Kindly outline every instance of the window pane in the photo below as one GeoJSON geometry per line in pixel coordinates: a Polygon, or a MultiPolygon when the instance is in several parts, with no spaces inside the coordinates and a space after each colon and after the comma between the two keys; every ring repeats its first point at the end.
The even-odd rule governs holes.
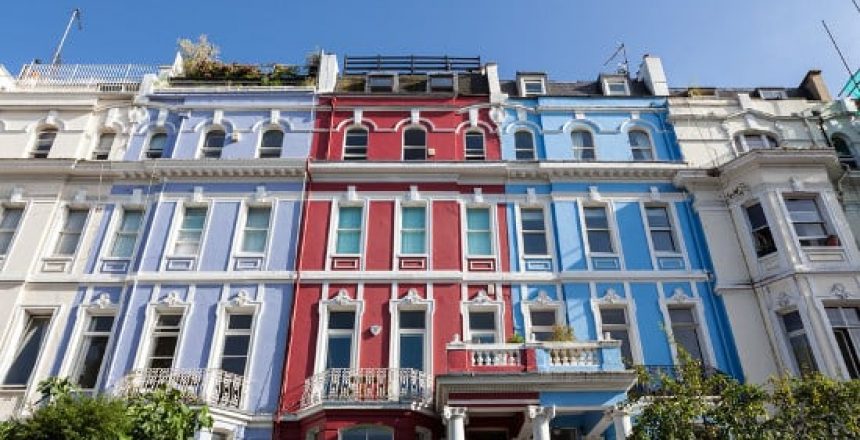
{"type": "Polygon", "coordinates": [[[477,154],[482,155],[484,151],[484,141],[482,133],[470,132],[465,135],[465,140],[466,150],[467,154],[477,154]]]}
{"type": "Polygon", "coordinates": [[[400,328],[405,329],[425,329],[425,311],[399,311],[399,321],[400,328]]]}
{"type": "Polygon", "coordinates": [[[479,312],[473,311],[469,313],[470,330],[495,330],[495,312],[479,312]]]}
{"type": "Polygon", "coordinates": [[[588,231],[587,238],[588,238],[589,248],[591,252],[595,252],[612,253],[613,251],[611,237],[609,232],[604,230],[600,230],[596,231],[588,231]]]}
{"type": "Polygon", "coordinates": [[[78,232],[82,231],[87,217],[87,210],[70,210],[66,221],[66,225],[64,229],[68,231],[73,231],[78,232]]]}
{"type": "Polygon", "coordinates": [[[16,353],[4,380],[4,385],[26,385],[29,380],[42,347],[50,321],[50,316],[30,316],[24,331],[16,353]]]}
{"type": "Polygon", "coordinates": [[[591,208],[584,208],[584,213],[586,225],[589,228],[595,228],[608,229],[608,220],[605,208],[599,207],[593,207],[591,208]]]}
{"type": "Polygon", "coordinates": [[[535,310],[530,311],[531,325],[536,326],[552,326],[556,324],[556,311],[535,310]]]}
{"type": "Polygon", "coordinates": [[[90,319],[88,331],[107,332],[111,331],[114,320],[114,316],[95,316],[90,319]]]}
{"type": "Polygon", "coordinates": [[[338,226],[341,228],[360,228],[362,221],[362,207],[341,207],[339,210],[338,226]]]}
{"type": "Polygon", "coordinates": [[[583,130],[571,132],[572,141],[574,148],[580,149],[585,148],[590,149],[594,147],[593,140],[591,133],[583,130]]]}
{"type": "Polygon", "coordinates": [[[364,129],[351,129],[347,132],[345,142],[347,146],[367,146],[368,140],[368,131],[364,129]]]}
{"type": "Polygon", "coordinates": [[[426,132],[420,129],[409,129],[404,132],[404,145],[413,146],[422,146],[426,145],[426,132]]]}
{"type": "Polygon", "coordinates": [[[528,131],[523,130],[515,132],[515,146],[516,158],[525,160],[534,159],[534,143],[532,133],[528,131]]]}
{"type": "Polygon", "coordinates": [[[99,142],[96,148],[97,151],[104,152],[108,152],[110,151],[115,139],[115,133],[104,133],[99,137],[99,142]]]}
{"type": "Polygon", "coordinates": [[[59,255],[64,255],[66,256],[74,254],[77,248],[78,242],[81,234],[70,234],[63,234],[60,238],[57,249],[56,254],[59,255]]]}
{"type": "Polygon", "coordinates": [[[94,387],[97,381],[101,366],[108,345],[109,335],[97,336],[88,337],[84,349],[83,356],[81,360],[80,371],[75,380],[80,387],[84,389],[90,389],[94,387]]]}
{"type": "Polygon", "coordinates": [[[221,369],[225,371],[239,375],[244,375],[247,362],[247,356],[242,356],[238,357],[227,357],[222,359],[221,364],[221,369]]]}
{"type": "Polygon", "coordinates": [[[804,329],[801,317],[797,311],[793,311],[782,315],[782,319],[786,330],[789,333],[800,330],[804,329]]]}
{"type": "Polygon", "coordinates": [[[646,210],[648,221],[649,226],[654,227],[667,227],[667,228],[671,226],[668,215],[667,209],[664,207],[647,207],[646,210]]]}
{"type": "Polygon", "coordinates": [[[360,243],[361,231],[340,231],[337,236],[336,247],[336,253],[341,254],[356,254],[360,253],[360,243]]]}
{"type": "Polygon", "coordinates": [[[158,316],[157,327],[177,327],[181,324],[182,315],[174,314],[163,314],[158,316]]]}
{"type": "Polygon", "coordinates": [[[613,324],[626,325],[626,315],[624,310],[619,308],[601,308],[600,312],[602,324],[613,324]]]}
{"type": "Polygon", "coordinates": [[[176,346],[178,340],[178,336],[157,336],[154,341],[153,356],[162,357],[172,357],[174,355],[176,346]]]}
{"type": "Polygon", "coordinates": [[[523,209],[521,212],[521,220],[523,229],[527,231],[543,231],[545,226],[544,223],[543,210],[539,209],[523,209]]]}
{"type": "Polygon", "coordinates": [[[670,231],[652,231],[651,235],[653,244],[656,251],[670,252],[674,252],[677,250],[675,246],[673,235],[670,231]]]}
{"type": "Polygon", "coordinates": [[[0,219],[0,229],[6,229],[15,230],[19,223],[23,212],[23,208],[5,208],[2,212],[3,216],[1,221],[0,219]]]}
{"type": "Polygon", "coordinates": [[[328,343],[328,348],[326,368],[328,369],[337,368],[350,368],[351,364],[351,355],[352,335],[338,335],[336,336],[329,336],[328,343]]]}
{"type": "Polygon", "coordinates": [[[541,94],[543,91],[542,83],[539,81],[524,81],[525,88],[526,94],[541,94]]]}
{"type": "Polygon", "coordinates": [[[676,344],[677,343],[695,359],[699,360],[703,360],[702,352],[699,341],[698,335],[696,329],[692,327],[685,327],[677,328],[673,327],[673,333],[676,344]]]}
{"type": "Polygon", "coordinates": [[[247,221],[246,223],[247,227],[260,228],[269,228],[270,208],[250,208],[248,211],[247,221]]]}
{"type": "Polygon", "coordinates": [[[766,218],[761,205],[757,203],[746,208],[747,214],[751,225],[754,230],[762,226],[766,226],[767,224],[766,218]]]}
{"type": "Polygon", "coordinates": [[[523,246],[524,254],[529,255],[548,255],[548,249],[546,237],[544,233],[525,233],[523,236],[523,246]]]}
{"type": "Polygon", "coordinates": [[[645,148],[650,149],[651,146],[649,137],[645,132],[637,130],[633,130],[628,133],[630,145],[635,148],[645,148]]]}
{"type": "Polygon", "coordinates": [[[207,133],[204,144],[205,148],[218,149],[223,148],[226,136],[225,131],[216,130],[207,133]]]}
{"type": "Polygon", "coordinates": [[[426,219],[425,216],[425,209],[422,207],[406,207],[402,209],[402,228],[419,229],[424,229],[426,219]]]}
{"type": "Polygon", "coordinates": [[[790,345],[796,361],[801,372],[812,372],[817,371],[817,363],[816,363],[810,346],[805,334],[801,334],[801,335],[790,337],[790,345]]]}
{"type": "Polygon", "coordinates": [[[279,130],[270,130],[265,132],[262,139],[261,148],[281,149],[283,143],[284,133],[279,130]]]}
{"type": "Polygon", "coordinates": [[[421,254],[425,253],[425,233],[422,231],[415,232],[405,231],[402,233],[401,252],[408,254],[421,254]]]}
{"type": "Polygon", "coordinates": [[[405,334],[400,336],[400,368],[411,368],[419,370],[423,370],[424,344],[424,335],[418,334],[405,334]]]}
{"type": "Polygon", "coordinates": [[[467,232],[467,242],[469,255],[491,255],[492,251],[489,232],[467,232]]]}
{"type": "Polygon", "coordinates": [[[152,136],[149,143],[149,150],[157,150],[161,151],[165,148],[167,140],[167,134],[163,133],[157,133],[152,136]]]}
{"type": "Polygon", "coordinates": [[[627,330],[612,330],[608,332],[613,340],[617,340],[622,342],[621,349],[622,358],[625,365],[632,365],[633,358],[632,354],[632,350],[630,344],[629,335],[627,330]]]}
{"type": "Polygon", "coordinates": [[[183,220],[182,227],[184,229],[202,229],[205,221],[206,213],[206,209],[202,208],[190,208],[185,210],[185,216],[183,220]]]}
{"type": "Polygon", "coordinates": [[[329,329],[347,329],[351,330],[354,328],[355,316],[355,312],[349,311],[333,311],[329,313],[329,329]]]}
{"type": "Polygon", "coordinates": [[[237,355],[242,356],[247,355],[250,341],[250,335],[227,335],[225,337],[223,355],[230,356],[235,356],[237,355]]]}
{"type": "Polygon", "coordinates": [[[115,240],[110,254],[114,257],[123,258],[128,258],[132,255],[136,239],[136,235],[118,235],[115,240]]]}
{"type": "Polygon", "coordinates": [[[467,211],[467,218],[468,228],[471,230],[486,230],[490,229],[490,221],[489,210],[485,208],[469,208],[467,211]]]}
{"type": "Polygon", "coordinates": [[[688,308],[670,308],[669,311],[670,319],[674,325],[674,323],[695,323],[693,314],[692,309],[688,308]]]}
{"type": "Polygon", "coordinates": [[[253,315],[249,314],[232,314],[229,316],[228,329],[233,330],[235,329],[240,330],[247,330],[251,329],[252,324],[253,320],[253,315]]]}

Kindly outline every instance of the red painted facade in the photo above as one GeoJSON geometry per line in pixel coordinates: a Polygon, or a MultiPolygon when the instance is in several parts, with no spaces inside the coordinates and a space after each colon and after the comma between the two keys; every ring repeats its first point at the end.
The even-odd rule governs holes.
{"type": "MultiPolygon", "coordinates": [[[[356,350],[351,369],[387,369],[398,366],[392,338],[398,338],[392,311],[405,304],[418,304],[429,313],[425,346],[430,356],[423,370],[430,376],[469,371],[468,354],[448,349],[448,344],[464,337],[463,301],[473,300],[480,290],[502,308],[499,318],[505,329],[500,339],[512,336],[511,289],[491,274],[509,269],[506,205],[492,196],[504,194],[504,181],[472,179],[465,183],[416,178],[405,163],[402,171],[371,179],[312,170],[305,215],[299,273],[284,376],[277,437],[291,439],[337,439],[339,431],[351,426],[382,425],[392,430],[396,439],[416,438],[416,428],[433,438],[440,438],[443,428],[436,409],[375,402],[352,401],[307,405],[310,378],[325,372],[325,353],[317,353],[327,335],[320,333],[327,310],[356,310],[356,350]],[[493,218],[493,257],[471,260],[464,257],[464,209],[475,204],[476,191],[491,200],[480,205],[489,208],[493,218]],[[424,256],[398,256],[398,211],[403,203],[421,204],[427,211],[427,248],[424,256]],[[337,207],[346,201],[363,207],[361,255],[333,256],[337,207]],[[483,277],[481,282],[464,282],[472,273],[483,277]]],[[[349,162],[354,166],[402,160],[404,128],[418,124],[427,131],[428,158],[421,166],[436,161],[463,161],[465,130],[479,130],[483,133],[486,160],[500,160],[500,145],[495,125],[488,116],[488,96],[429,98],[417,95],[352,96],[346,93],[321,98],[316,117],[317,129],[312,149],[315,164],[341,162],[346,130],[357,125],[354,117],[360,113],[360,125],[368,130],[367,162],[349,162]]],[[[326,385],[318,386],[324,395],[332,390],[326,385]]],[[[533,366],[533,352],[527,360],[533,366]]]]}

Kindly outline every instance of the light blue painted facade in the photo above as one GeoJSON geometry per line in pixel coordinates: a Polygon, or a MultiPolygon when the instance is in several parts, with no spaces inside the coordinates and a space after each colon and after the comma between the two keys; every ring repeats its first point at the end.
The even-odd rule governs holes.
{"type": "MultiPolygon", "coordinates": [[[[722,299],[714,294],[711,265],[701,226],[689,195],[672,184],[671,171],[658,178],[642,178],[624,171],[619,161],[633,166],[675,168],[684,162],[669,122],[665,98],[548,97],[511,98],[500,132],[504,160],[516,161],[515,132],[526,129],[533,134],[537,161],[563,161],[584,177],[590,167],[614,167],[613,171],[597,179],[548,173],[534,179],[512,179],[507,183],[511,272],[529,276],[549,276],[555,283],[524,283],[512,286],[514,330],[529,339],[529,308],[550,305],[560,308],[565,323],[571,327],[576,339],[582,341],[606,340],[606,331],[617,328],[602,322],[601,309],[623,310],[633,359],[626,359],[627,364],[663,366],[677,364],[670,311],[678,308],[692,312],[703,363],[737,377],[743,377],[722,299]],[[550,255],[526,255],[523,246],[523,230],[517,212],[524,209],[543,209],[550,255]],[[612,252],[591,252],[583,209],[602,206],[606,212],[612,252]],[[669,215],[675,251],[657,250],[649,237],[651,230],[646,212],[647,207],[662,207],[669,215]],[[652,144],[652,161],[634,161],[627,135],[632,128],[647,132],[652,144]],[[575,156],[570,132],[585,129],[594,138],[595,160],[581,163],[575,156]]],[[[542,406],[608,408],[625,399],[626,389],[608,389],[600,392],[541,392],[542,406]]],[[[553,419],[553,428],[571,427],[587,434],[601,420],[601,410],[575,415],[564,414],[553,419]]],[[[603,348],[600,367],[591,372],[624,370],[621,350],[603,348]]],[[[539,370],[545,364],[546,352],[537,350],[539,370]]],[[[614,427],[610,425],[602,433],[605,438],[614,438],[614,427]]],[[[590,370],[573,368],[581,373],[590,370]]]]}

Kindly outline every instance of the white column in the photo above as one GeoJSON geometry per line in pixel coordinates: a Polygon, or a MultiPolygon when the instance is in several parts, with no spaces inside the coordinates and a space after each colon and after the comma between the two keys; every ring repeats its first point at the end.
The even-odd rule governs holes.
{"type": "Polygon", "coordinates": [[[555,416],[555,406],[546,407],[534,406],[528,406],[528,412],[529,418],[532,419],[532,436],[533,440],[550,440],[550,422],[555,416]]]}
{"type": "Polygon", "coordinates": [[[615,435],[615,440],[625,440],[632,432],[632,425],[630,416],[627,412],[623,411],[616,411],[613,415],[613,419],[615,435]]]}
{"type": "Polygon", "coordinates": [[[462,407],[455,407],[445,406],[443,412],[443,421],[447,426],[447,440],[465,440],[465,430],[466,408],[462,407]]]}

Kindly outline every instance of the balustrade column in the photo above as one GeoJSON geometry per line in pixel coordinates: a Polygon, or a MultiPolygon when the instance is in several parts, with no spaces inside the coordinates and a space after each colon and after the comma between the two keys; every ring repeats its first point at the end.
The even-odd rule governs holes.
{"type": "Polygon", "coordinates": [[[443,412],[443,420],[447,427],[447,440],[465,440],[466,407],[455,407],[445,406],[443,412]]]}
{"type": "Polygon", "coordinates": [[[550,422],[555,416],[555,406],[544,407],[538,406],[528,406],[528,412],[529,418],[532,419],[532,436],[533,440],[550,440],[550,422]]]}

